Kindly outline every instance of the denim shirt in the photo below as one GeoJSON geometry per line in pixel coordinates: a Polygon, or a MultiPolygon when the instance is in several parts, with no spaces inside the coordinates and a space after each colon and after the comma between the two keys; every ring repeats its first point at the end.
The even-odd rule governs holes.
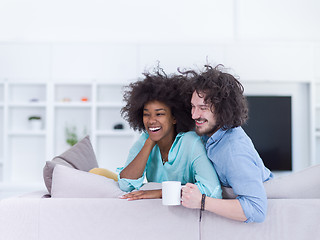
{"type": "Polygon", "coordinates": [[[261,222],[265,220],[267,209],[267,198],[263,182],[273,178],[272,172],[264,166],[263,162],[256,150],[251,140],[241,127],[224,130],[220,129],[209,138],[207,137],[202,137],[206,144],[206,148],[208,157],[212,162],[215,168],[222,186],[227,187],[231,187],[238,200],[239,200],[245,215],[247,218],[246,222],[261,222]]]}

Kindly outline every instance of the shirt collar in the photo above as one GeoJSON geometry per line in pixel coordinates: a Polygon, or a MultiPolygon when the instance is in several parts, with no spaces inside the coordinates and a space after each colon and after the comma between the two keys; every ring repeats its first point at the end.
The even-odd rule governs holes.
{"type": "Polygon", "coordinates": [[[228,130],[229,129],[225,130],[224,130],[221,128],[219,129],[210,137],[203,138],[206,142],[206,144],[207,146],[213,144],[217,142],[221,139],[222,139],[222,138],[228,130]]]}
{"type": "Polygon", "coordinates": [[[177,134],[173,143],[171,147],[171,148],[175,148],[173,147],[178,143],[180,138],[186,133],[183,132],[181,132],[177,134]]]}

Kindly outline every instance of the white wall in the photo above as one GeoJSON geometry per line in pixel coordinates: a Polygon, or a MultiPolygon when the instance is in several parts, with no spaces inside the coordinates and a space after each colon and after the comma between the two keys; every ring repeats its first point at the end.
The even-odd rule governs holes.
{"type": "Polygon", "coordinates": [[[16,43],[15,47],[1,46],[0,55],[11,55],[0,61],[0,77],[47,78],[106,78],[130,78],[138,76],[146,67],[154,66],[157,59],[167,71],[174,71],[179,66],[202,66],[207,57],[211,63],[223,63],[234,70],[242,79],[271,78],[279,80],[311,80],[315,75],[320,76],[320,33],[319,29],[320,17],[320,2],[316,0],[262,0],[258,1],[252,0],[200,0],[195,2],[190,0],[160,1],[139,0],[135,1],[69,0],[44,1],[40,0],[1,0],[0,5],[0,43],[16,43]],[[28,48],[24,48],[24,43],[29,43],[28,48]],[[127,71],[118,71],[125,66],[127,71]]]}
{"type": "Polygon", "coordinates": [[[57,0],[53,1],[33,0],[2,0],[0,4],[0,19],[1,41],[79,41],[138,42],[181,42],[202,40],[207,41],[218,39],[232,38],[233,30],[233,1],[229,0],[221,1],[200,0],[196,2],[191,0],[181,1],[164,0],[160,1],[138,0],[134,1],[124,0],[120,1],[84,0],[57,0]],[[214,24],[218,21],[224,24],[214,24]],[[207,30],[215,28],[215,31],[207,30]]]}
{"type": "MultiPolygon", "coordinates": [[[[320,1],[316,0],[223,0],[205,0],[193,1],[189,0],[161,1],[139,0],[135,1],[67,0],[44,1],[40,0],[1,0],[0,5],[0,79],[17,79],[21,81],[85,81],[93,79],[102,79],[106,81],[120,81],[125,82],[135,80],[146,69],[152,68],[158,60],[163,68],[168,72],[176,71],[177,67],[202,67],[207,60],[212,64],[221,63],[230,68],[244,82],[261,82],[300,83],[304,86],[320,76],[320,1]]],[[[304,139],[295,158],[307,159],[303,164],[297,164],[297,169],[309,164],[309,152],[310,136],[295,130],[300,138],[304,139]]],[[[309,109],[308,92],[303,86],[302,92],[304,100],[297,103],[297,109],[309,109]]],[[[272,85],[275,90],[280,85],[272,85]]]]}
{"type": "Polygon", "coordinates": [[[226,0],[222,1],[214,0],[165,0],[161,1],[139,0],[134,1],[126,0],[119,1],[101,0],[1,0],[0,5],[0,41],[56,41],[81,42],[85,41],[130,42],[146,43],[151,42],[161,43],[176,42],[180,43],[187,42],[207,43],[212,41],[239,40],[245,40],[254,39],[272,41],[276,40],[295,41],[312,41],[320,39],[320,33],[318,29],[320,2],[316,0],[226,0]]]}

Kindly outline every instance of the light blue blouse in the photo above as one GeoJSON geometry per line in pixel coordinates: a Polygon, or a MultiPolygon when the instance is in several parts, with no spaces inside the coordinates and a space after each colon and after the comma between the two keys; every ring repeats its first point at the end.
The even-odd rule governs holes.
{"type": "MultiPolygon", "coordinates": [[[[136,180],[130,179],[120,178],[120,173],[123,168],[117,169],[120,171],[118,176],[120,188],[124,191],[131,191],[135,189],[139,189],[143,184],[144,176],[150,182],[160,182],[173,180],[180,181],[183,185],[189,182],[197,185],[201,193],[214,198],[222,198],[222,193],[221,186],[215,170],[207,157],[205,149],[200,137],[193,131],[192,132],[180,133],[176,136],[175,140],[172,145],[168,155],[168,161],[163,165],[159,148],[156,144],[151,152],[142,177],[136,180]]],[[[148,137],[148,133],[143,133],[136,143],[134,144],[129,153],[127,161],[125,165],[126,166],[135,158],[142,148],[148,137]]]]}

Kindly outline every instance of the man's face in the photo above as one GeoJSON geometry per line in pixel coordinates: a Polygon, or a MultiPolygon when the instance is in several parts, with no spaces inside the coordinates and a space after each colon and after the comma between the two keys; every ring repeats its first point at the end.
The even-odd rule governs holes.
{"type": "Polygon", "coordinates": [[[204,135],[210,136],[218,130],[217,126],[216,125],[216,119],[213,106],[211,106],[211,104],[204,103],[205,94],[201,93],[200,92],[200,97],[196,91],[194,91],[192,96],[191,103],[192,108],[191,113],[192,113],[192,117],[195,121],[195,130],[197,134],[201,136],[204,135]]]}

